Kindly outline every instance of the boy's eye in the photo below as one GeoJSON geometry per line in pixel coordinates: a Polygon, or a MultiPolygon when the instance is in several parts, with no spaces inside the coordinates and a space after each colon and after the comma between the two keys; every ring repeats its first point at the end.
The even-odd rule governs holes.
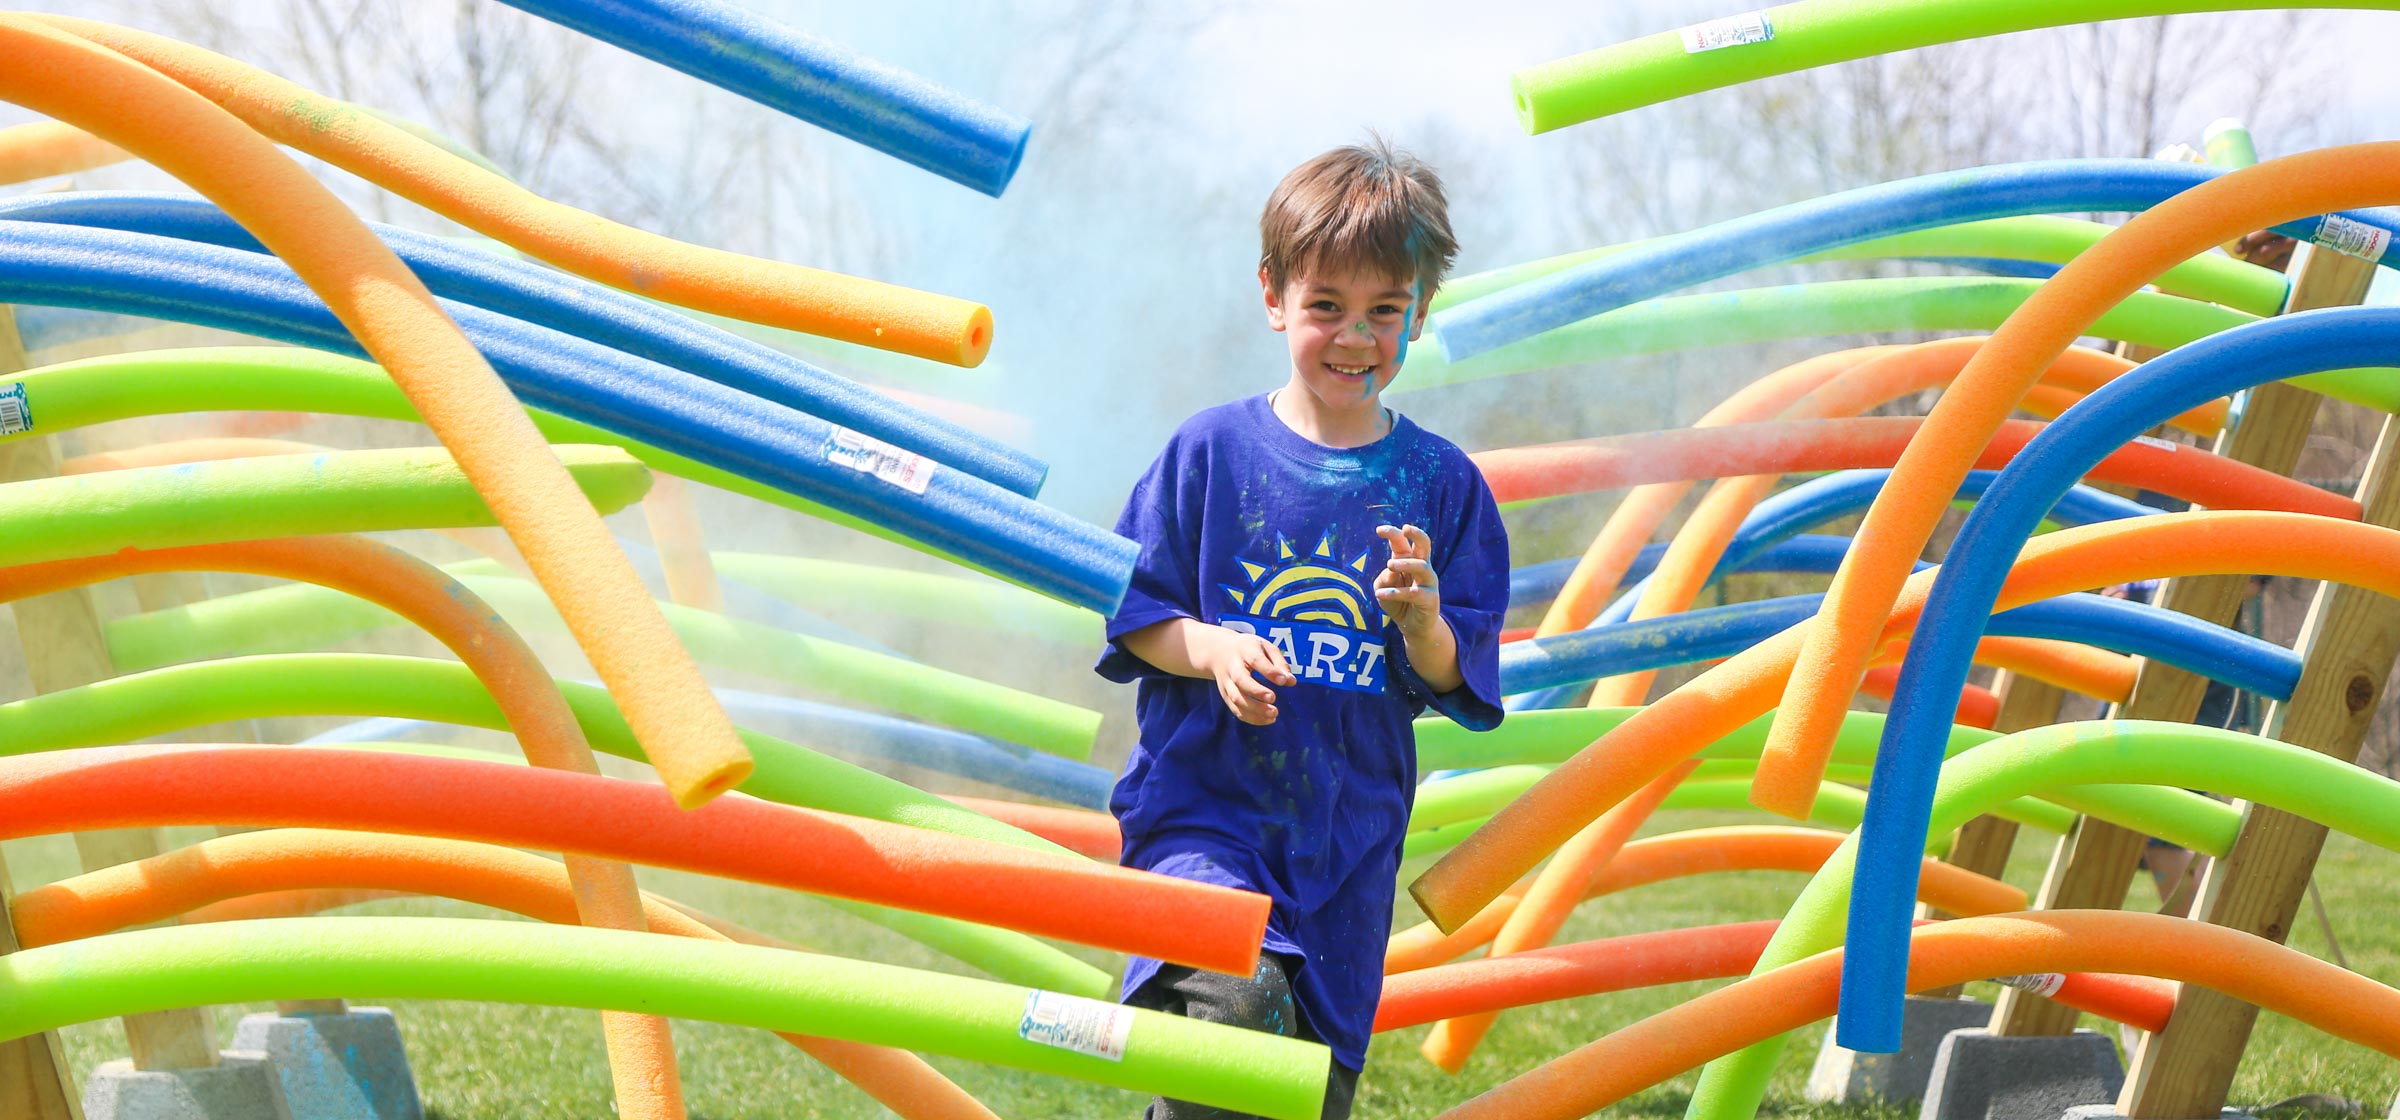
{"type": "Polygon", "coordinates": [[[1332,313],[1338,311],[1336,304],[1329,300],[1319,300],[1308,304],[1311,310],[1328,313],[1332,313]]]}
{"type": "Polygon", "coordinates": [[[1372,313],[1379,316],[1395,316],[1403,313],[1405,309],[1401,307],[1387,304],[1377,306],[1372,313]]]}

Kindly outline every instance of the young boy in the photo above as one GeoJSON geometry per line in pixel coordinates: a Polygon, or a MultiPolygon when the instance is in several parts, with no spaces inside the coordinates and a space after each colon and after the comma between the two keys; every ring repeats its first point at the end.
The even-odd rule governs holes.
{"type": "MultiPolygon", "coordinates": [[[[1288,336],[1291,369],[1282,389],[1206,410],[1184,423],[1134,490],[1116,529],[1144,546],[1124,605],[1110,622],[1098,672],[1115,682],[1138,681],[1139,741],[1111,799],[1128,867],[1265,893],[1275,901],[1256,975],[1242,978],[1134,959],[1123,984],[1127,1004],[1324,1042],[1334,1056],[1324,1117],[1347,1117],[1377,1006],[1401,849],[1417,773],[1411,720],[1429,706],[1477,731],[1501,722],[1496,653],[1509,573],[1504,529],[1480,473],[1459,449],[1380,404],[1455,252],[1440,184],[1429,167],[1378,142],[1329,151],[1290,172],[1272,194],[1262,217],[1261,285],[1269,327],[1288,336]]],[[[1148,1111],[1153,1120],[1230,1114],[1160,1097],[1148,1111]]]]}

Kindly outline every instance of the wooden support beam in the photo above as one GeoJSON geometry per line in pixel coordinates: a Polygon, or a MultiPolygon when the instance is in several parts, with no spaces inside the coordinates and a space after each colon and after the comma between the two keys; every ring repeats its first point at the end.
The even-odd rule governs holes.
{"type": "MultiPolygon", "coordinates": [[[[2347,585],[2321,584],[2299,638],[2304,672],[2292,698],[2269,709],[2266,734],[2344,761],[2355,761],[2400,648],[2400,601],[2347,585]]],[[[2209,990],[2186,985],[2164,1031],[2143,1037],[2118,1104],[2121,1112],[2136,1118],[2214,1117],[2222,1107],[2259,1009],[2209,990]]],[[[2211,864],[2201,883],[2197,912],[2209,922],[2283,942],[2303,899],[2327,831],[2322,825],[2272,808],[2246,804],[2243,825],[2229,854],[2211,864]]],[[[2387,416],[2358,494],[2368,523],[2400,528],[2400,422],[2387,416]]]]}
{"type": "MultiPolygon", "coordinates": [[[[2060,845],[2036,899],[2042,909],[2119,908],[2138,866],[2146,838],[2123,828],[2086,817],[2060,845]]],[[[2304,449],[2321,396],[2277,382],[2250,391],[2236,427],[2219,436],[2217,454],[2290,475],[2304,449]]],[[[2112,714],[2117,718],[2191,722],[2207,687],[2204,678],[2154,661],[2144,661],[2129,699],[2112,714]]],[[[2358,303],[2372,277],[2373,265],[2329,252],[2308,254],[2294,277],[2286,312],[2358,303]]],[[[2243,574],[2171,580],[2161,590],[2158,604],[2220,625],[2233,624],[2249,577],[2243,574]]],[[[1990,1029],[2000,1035],[2057,1035],[2072,1032],[2078,1013],[2037,996],[2011,989],[2002,992],[1990,1029]]]]}
{"type": "MultiPolygon", "coordinates": [[[[10,605],[34,690],[44,694],[113,677],[96,601],[87,587],[17,601],[10,605]]],[[[128,1016],[124,1020],[131,1056],[138,1069],[203,1068],[218,1063],[213,1024],[206,1008],[190,1008],[128,1016]]],[[[162,849],[155,830],[135,829],[79,834],[74,839],[85,870],[97,870],[157,854],[162,849]]],[[[50,438],[36,436],[0,446],[0,484],[55,476],[58,459],[50,438]]],[[[25,357],[10,317],[0,340],[0,368],[23,369],[25,357]]]]}

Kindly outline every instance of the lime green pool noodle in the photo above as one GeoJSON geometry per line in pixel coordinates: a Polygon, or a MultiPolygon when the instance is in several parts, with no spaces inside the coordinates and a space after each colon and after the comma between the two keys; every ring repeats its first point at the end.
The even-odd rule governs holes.
{"type": "MultiPolygon", "coordinates": [[[[1469,734],[1447,719],[1422,719],[1415,724],[1420,771],[1558,763],[1581,750],[1640,709],[1617,707],[1597,709],[1553,709],[1513,713],[1498,730],[1469,734]]],[[[2206,847],[2239,827],[2237,810],[2181,788],[2143,783],[2097,783],[2043,792],[2040,799],[2188,847],[2206,847]]],[[[1837,734],[1830,760],[1835,765],[1872,766],[1886,717],[1882,713],[1849,712],[1837,734]]],[[[1756,760],[1773,717],[1771,711],[1697,752],[1701,759],[1756,760]]],[[[1949,757],[2000,738],[1996,732],[1954,724],[1944,750],[1949,757]]],[[[2049,808],[2012,811],[2012,818],[2046,829],[2061,819],[2049,808]]]]}
{"type": "MultiPolygon", "coordinates": [[[[1476,771],[1420,785],[1415,797],[1409,824],[1410,831],[1420,831],[1466,820],[1486,818],[1527,789],[1549,772],[1549,766],[1515,765],[1476,771]]],[[[1995,815],[2056,834],[2066,834],[2078,817],[2077,811],[2031,798],[2018,798],[1994,809],[1995,815]]],[[[1684,784],[1736,780],[1746,783],[1755,775],[1756,758],[1706,758],[1684,784]]],[[[1863,785],[1871,775],[1871,767],[1862,764],[1836,763],[1828,766],[1824,777],[1833,782],[1863,785]]]]}
{"type": "MultiPolygon", "coordinates": [[[[493,515],[444,449],[438,447],[270,457],[39,479],[0,486],[0,566],[102,555],[134,547],[153,549],[314,534],[496,525],[493,515]]],[[[561,446],[554,449],[584,492],[602,512],[613,512],[638,500],[649,487],[649,469],[613,447],[561,446]]]]}
{"type": "MultiPolygon", "coordinates": [[[[416,422],[422,421],[379,365],[298,347],[212,347],[143,352],[65,362],[18,374],[0,374],[0,387],[21,383],[39,427],[32,432],[0,438],[0,443],[132,417],[207,411],[292,411],[416,422]]],[[[617,447],[653,469],[799,512],[980,571],[986,570],[886,528],[598,428],[528,408],[535,426],[551,441],[617,447]]]]}
{"type": "Polygon", "coordinates": [[[959,578],[955,576],[822,559],[728,551],[711,554],[717,573],[811,610],[845,606],[886,618],[904,618],[950,627],[965,626],[1058,644],[1099,648],[1103,641],[1103,619],[1095,612],[1043,596],[1012,585],[959,578]]]}
{"type": "Polygon", "coordinates": [[[2211,124],[2204,135],[2204,155],[2207,162],[2215,167],[2242,168],[2255,165],[2259,160],[2251,133],[2237,121],[2225,118],[2211,124]]]}
{"type": "MultiPolygon", "coordinates": [[[[703,663],[771,677],[851,703],[862,703],[1079,760],[1088,759],[1102,718],[1096,711],[891,656],[662,601],[658,605],[684,647],[703,663]]],[[[371,630],[406,624],[400,617],[363,599],[313,584],[296,584],[237,594],[113,620],[104,629],[119,670],[143,669],[197,659],[316,649],[371,630]]],[[[536,585],[505,572],[495,561],[479,560],[449,566],[450,573],[520,630],[565,634],[564,622],[536,585]]]]}
{"type": "MultiPolygon", "coordinates": [[[[451,661],[383,655],[311,654],[259,656],[204,662],[127,675],[0,705],[0,755],[127,743],[195,726],[260,718],[325,716],[406,718],[507,731],[501,710],[466,665],[451,661]]],[[[766,800],[881,820],[1055,853],[1065,848],[900,782],[774,737],[742,729],[741,738],[755,759],[755,770],[737,789],[766,800]]],[[[1078,994],[1103,995],[1111,989],[1106,973],[1028,935],[944,918],[849,904],[849,910],[996,976],[1078,994]]],[[[598,687],[572,682],[557,683],[594,749],[637,761],[647,761],[612,700],[598,687]]]]}
{"type": "MultiPolygon", "coordinates": [[[[1644,106],[1775,75],[1923,47],[2040,28],[2181,13],[2250,10],[2275,6],[2253,0],[1909,0],[1805,0],[1764,10],[1775,31],[1770,40],[1687,54],[1678,28],[1519,70],[1510,77],[1518,119],[1528,133],[1537,134],[1644,106]]],[[[2390,0],[2324,0],[2315,7],[2380,9],[2397,6],[2390,0]]]]}
{"type": "MultiPolygon", "coordinates": [[[[1785,264],[1853,260],[1925,257],[2001,258],[2065,264],[2117,227],[2078,218],[2038,215],[1980,220],[1879,238],[1792,259],[1785,264]]],[[[2212,252],[2180,263],[2158,276],[2152,285],[2167,294],[2216,303],[2254,315],[2279,314],[2288,292],[2288,280],[2279,272],[2212,252]]],[[[1430,305],[1436,311],[1651,242],[1645,239],[1539,259],[1446,282],[1430,305]]]]}
{"type": "MultiPolygon", "coordinates": [[[[1748,778],[1688,779],[1668,795],[1659,806],[1660,810],[1712,810],[1755,811],[1748,801],[1750,782],[1748,778]]],[[[1866,797],[1864,791],[1830,781],[1823,784],[1808,817],[1814,823],[1854,830],[1863,818],[1866,797]]],[[[1403,859],[1447,851],[1490,820],[1488,815],[1409,833],[1403,841],[1403,859]]],[[[1947,848],[1948,836],[1937,837],[1934,847],[1947,848]]]]}
{"type": "MultiPolygon", "coordinates": [[[[1905,277],[1823,282],[1658,298],[1597,315],[1454,364],[1443,359],[1437,346],[1413,350],[1407,370],[1411,390],[1616,358],[1742,343],[1896,331],[1993,330],[2039,287],[2039,280],[1988,277],[1905,277]]],[[[2108,310],[2087,329],[2086,334],[2166,350],[2258,318],[2214,304],[2142,290],[2108,310]]],[[[2400,411],[2400,378],[2378,368],[2329,371],[2290,379],[2290,384],[2386,412],[2400,411]]]]}
{"type": "Polygon", "coordinates": [[[15,1037],[82,1022],[181,1006],[329,997],[470,1000],[640,1012],[905,1048],[1091,1081],[1290,1120],[1316,1120],[1322,1105],[1330,1055],[1323,1045],[1156,1012],[1134,1011],[1120,1061],[1033,1041],[1020,1035],[1031,988],[830,956],[643,933],[510,921],[434,918],[319,917],[201,924],[117,933],[10,954],[0,966],[0,1036],[15,1037]]]}
{"type": "MultiPolygon", "coordinates": [[[[1928,826],[1937,834],[1946,833],[1999,801],[2039,790],[2102,783],[2146,782],[2207,789],[2280,808],[2387,849],[2400,850],[2400,784],[2328,756],[2282,742],[2225,730],[2157,721],[2091,721],[2047,726],[2005,736],[1954,757],[1943,765],[1928,826]]],[[[1855,831],[1817,872],[1791,908],[1752,974],[1769,970],[1841,944],[1858,839],[1855,831]]],[[[1711,1120],[1735,1120],[1754,1114],[1783,1046],[1780,1036],[1710,1063],[1686,1115],[1711,1120]]],[[[2238,831],[2237,824],[2195,851],[2224,856],[2238,831]]]]}

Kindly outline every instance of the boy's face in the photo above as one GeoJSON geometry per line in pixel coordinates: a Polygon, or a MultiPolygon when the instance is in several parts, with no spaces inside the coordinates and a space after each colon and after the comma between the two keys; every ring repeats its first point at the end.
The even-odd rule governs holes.
{"type": "Polygon", "coordinates": [[[1287,335],[1295,381],[1329,407],[1341,412],[1372,404],[1398,373],[1410,342],[1421,334],[1424,323],[1416,284],[1371,271],[1335,272],[1313,268],[1294,272],[1279,292],[1263,270],[1260,277],[1270,327],[1287,335]]]}

